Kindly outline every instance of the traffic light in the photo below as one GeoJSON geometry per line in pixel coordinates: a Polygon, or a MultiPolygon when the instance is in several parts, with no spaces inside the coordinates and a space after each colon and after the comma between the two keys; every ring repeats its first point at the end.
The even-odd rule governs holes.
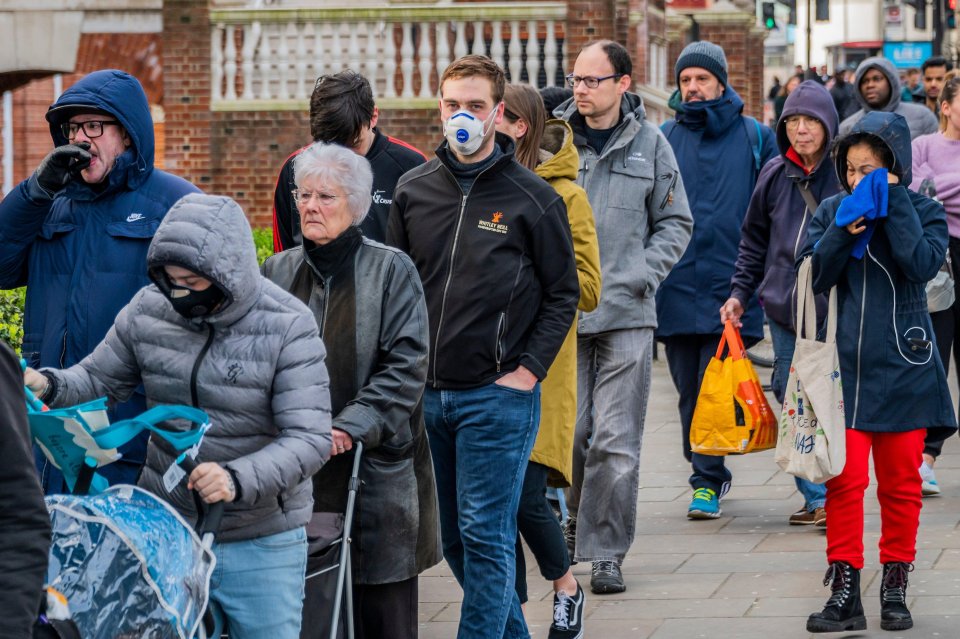
{"type": "Polygon", "coordinates": [[[956,10],[957,0],[948,0],[947,7],[945,13],[945,22],[948,29],[956,29],[956,10]]]}
{"type": "Polygon", "coordinates": [[[926,29],[926,12],[927,0],[905,0],[905,3],[913,8],[915,12],[914,17],[914,25],[916,29],[926,29]]]}
{"type": "Polygon", "coordinates": [[[767,30],[773,30],[777,29],[777,26],[775,18],[775,2],[762,2],[762,16],[764,25],[767,30]]]}

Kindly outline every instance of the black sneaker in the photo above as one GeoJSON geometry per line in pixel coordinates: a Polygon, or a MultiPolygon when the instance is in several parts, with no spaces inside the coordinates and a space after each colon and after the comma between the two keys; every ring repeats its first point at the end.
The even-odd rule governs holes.
{"type": "Polygon", "coordinates": [[[583,639],[583,612],[585,597],[583,590],[578,584],[576,595],[572,597],[561,591],[554,595],[554,619],[549,630],[548,639],[583,639]]]}
{"type": "Polygon", "coordinates": [[[602,561],[594,561],[592,565],[591,589],[594,594],[607,594],[620,593],[625,591],[625,587],[621,571],[618,563],[614,561],[600,560],[602,561]]]}
{"type": "Polygon", "coordinates": [[[571,515],[567,518],[566,522],[562,525],[562,529],[568,552],[571,566],[577,563],[575,560],[576,534],[576,517],[571,515]]]}

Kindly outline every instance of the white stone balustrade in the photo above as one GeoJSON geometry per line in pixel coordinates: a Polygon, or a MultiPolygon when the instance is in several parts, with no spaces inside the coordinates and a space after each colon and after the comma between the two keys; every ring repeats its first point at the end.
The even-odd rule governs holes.
{"type": "Polygon", "coordinates": [[[566,4],[561,2],[507,2],[501,3],[461,3],[432,6],[395,6],[348,8],[311,8],[217,9],[211,10],[211,103],[214,110],[283,110],[304,108],[318,75],[351,68],[370,78],[378,102],[386,106],[427,106],[435,103],[440,76],[451,60],[470,52],[489,55],[506,70],[508,81],[530,83],[537,87],[561,85],[564,66],[566,4]]]}

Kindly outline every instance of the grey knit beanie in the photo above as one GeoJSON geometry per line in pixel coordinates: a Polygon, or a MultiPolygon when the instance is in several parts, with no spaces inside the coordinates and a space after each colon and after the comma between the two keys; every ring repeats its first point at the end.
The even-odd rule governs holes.
{"type": "Polygon", "coordinates": [[[726,87],[728,82],[727,71],[727,61],[723,49],[719,46],[707,41],[697,41],[689,44],[682,51],[676,63],[675,70],[676,81],[678,86],[680,73],[685,69],[691,67],[699,67],[705,69],[717,77],[721,84],[726,87]]]}

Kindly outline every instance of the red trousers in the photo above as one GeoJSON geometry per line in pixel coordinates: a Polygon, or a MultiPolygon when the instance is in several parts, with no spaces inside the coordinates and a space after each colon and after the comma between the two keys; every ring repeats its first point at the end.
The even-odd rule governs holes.
{"type": "Polygon", "coordinates": [[[826,510],[827,514],[827,558],[830,563],[841,561],[848,563],[856,569],[862,569],[864,562],[863,532],[864,526],[864,494],[869,484],[868,457],[872,447],[881,517],[880,562],[914,562],[922,499],[921,486],[922,482],[918,470],[921,464],[926,430],[922,429],[898,433],[878,433],[846,429],[846,463],[842,474],[827,482],[826,510]]]}

